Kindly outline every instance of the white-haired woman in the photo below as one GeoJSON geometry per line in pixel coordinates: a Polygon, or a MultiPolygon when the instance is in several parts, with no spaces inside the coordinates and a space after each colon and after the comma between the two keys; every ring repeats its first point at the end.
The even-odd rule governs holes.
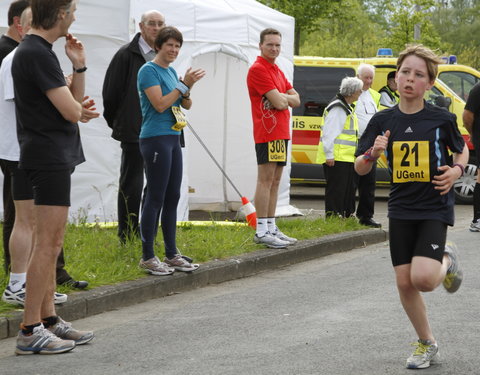
{"type": "Polygon", "coordinates": [[[325,196],[325,210],[327,216],[336,215],[347,218],[354,214],[355,208],[354,162],[358,136],[358,121],[352,105],[356,101],[362,92],[363,82],[355,77],[347,77],[342,80],[339,92],[333,101],[329,103],[324,112],[324,123],[317,156],[317,163],[323,164],[325,177],[327,182],[325,196]]]}

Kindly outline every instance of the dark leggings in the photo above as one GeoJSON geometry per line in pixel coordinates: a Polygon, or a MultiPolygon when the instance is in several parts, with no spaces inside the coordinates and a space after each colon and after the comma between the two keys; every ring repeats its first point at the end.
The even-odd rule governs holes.
{"type": "Polygon", "coordinates": [[[182,179],[182,153],[178,135],[165,135],[140,139],[140,150],[145,163],[145,169],[147,184],[147,192],[143,206],[140,224],[140,230],[142,242],[143,260],[147,260],[154,257],[154,243],[158,228],[158,216],[161,212],[161,226],[164,240],[166,257],[171,258],[176,254],[176,232],[177,210],[182,179]]]}

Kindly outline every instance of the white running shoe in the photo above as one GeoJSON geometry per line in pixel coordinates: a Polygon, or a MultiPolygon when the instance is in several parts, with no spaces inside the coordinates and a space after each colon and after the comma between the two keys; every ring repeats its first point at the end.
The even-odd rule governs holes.
{"type": "Polygon", "coordinates": [[[298,240],[295,238],[287,236],[287,235],[280,231],[281,230],[277,227],[275,227],[275,231],[273,232],[272,233],[273,236],[283,241],[287,242],[292,245],[296,243],[297,243],[298,240]]]}
{"type": "Polygon", "coordinates": [[[469,230],[472,232],[480,232],[480,219],[476,219],[478,220],[473,222],[470,225],[469,230]]]}
{"type": "MultiPolygon", "coordinates": [[[[11,290],[9,284],[6,288],[2,296],[2,300],[7,303],[15,305],[19,305],[24,306],[25,300],[25,283],[20,290],[14,292],[11,290]]],[[[55,292],[54,295],[54,304],[61,304],[66,302],[68,298],[67,294],[55,292]]]]}
{"type": "Polygon", "coordinates": [[[264,236],[259,237],[256,233],[254,237],[254,242],[258,244],[262,244],[265,245],[270,248],[280,249],[281,248],[285,248],[291,244],[291,243],[282,240],[273,235],[269,232],[266,232],[264,236]]]}
{"type": "Polygon", "coordinates": [[[410,369],[419,369],[428,368],[432,364],[439,361],[438,344],[433,344],[428,340],[420,340],[420,338],[417,342],[412,344],[417,347],[410,357],[406,360],[406,367],[410,369]]]}

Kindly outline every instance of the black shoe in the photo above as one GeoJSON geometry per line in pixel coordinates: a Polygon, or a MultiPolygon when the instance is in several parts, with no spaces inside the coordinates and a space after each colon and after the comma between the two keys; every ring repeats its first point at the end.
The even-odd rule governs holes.
{"type": "Polygon", "coordinates": [[[84,289],[90,284],[86,281],[77,281],[73,279],[69,279],[59,284],[62,285],[69,286],[76,289],[84,289]]]}
{"type": "Polygon", "coordinates": [[[380,228],[382,227],[381,223],[380,223],[376,221],[372,218],[362,219],[364,218],[360,219],[359,218],[359,223],[363,225],[375,228],[380,228]]]}

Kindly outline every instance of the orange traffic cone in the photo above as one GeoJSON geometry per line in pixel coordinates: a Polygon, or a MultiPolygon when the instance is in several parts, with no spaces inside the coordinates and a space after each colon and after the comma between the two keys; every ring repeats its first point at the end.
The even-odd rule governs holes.
{"type": "Polygon", "coordinates": [[[241,197],[242,203],[243,204],[242,208],[245,214],[246,220],[249,226],[253,228],[254,229],[256,229],[256,221],[257,219],[255,207],[253,205],[246,197],[241,197]]]}

